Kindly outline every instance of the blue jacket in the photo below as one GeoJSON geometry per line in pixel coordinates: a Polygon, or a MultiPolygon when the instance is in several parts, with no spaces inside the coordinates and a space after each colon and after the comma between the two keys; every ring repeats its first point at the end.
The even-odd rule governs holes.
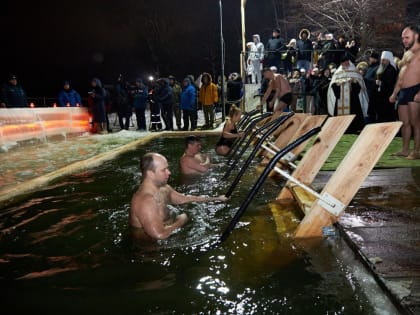
{"type": "Polygon", "coordinates": [[[187,85],[189,86],[184,87],[182,93],[181,92],[180,105],[180,109],[185,110],[195,110],[196,108],[196,89],[191,83],[187,85]]]}
{"type": "Polygon", "coordinates": [[[64,90],[61,90],[58,96],[58,103],[60,107],[66,107],[68,103],[71,107],[76,107],[77,103],[80,106],[82,106],[81,98],[79,93],[73,89],[67,90],[62,89],[64,90]]]}

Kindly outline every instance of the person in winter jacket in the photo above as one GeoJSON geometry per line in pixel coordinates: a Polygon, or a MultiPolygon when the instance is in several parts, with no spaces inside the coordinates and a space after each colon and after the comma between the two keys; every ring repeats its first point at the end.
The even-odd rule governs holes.
{"type": "Polygon", "coordinates": [[[307,29],[302,29],[299,33],[299,38],[296,43],[297,57],[297,62],[296,67],[299,69],[305,69],[305,72],[309,71],[312,67],[311,68],[311,64],[313,49],[313,45],[311,40],[310,39],[310,31],[307,29]]]}
{"type": "Polygon", "coordinates": [[[91,82],[92,89],[89,93],[89,95],[92,99],[92,105],[94,129],[96,131],[99,133],[107,133],[107,124],[105,103],[107,97],[107,93],[103,87],[101,82],[98,78],[94,78],[91,82]]]}
{"type": "Polygon", "coordinates": [[[267,67],[275,66],[279,72],[280,68],[281,70],[281,55],[286,49],[285,45],[284,40],[280,35],[280,30],[278,29],[274,29],[272,35],[272,36],[268,41],[265,47],[265,62],[267,67]]]}
{"type": "Polygon", "coordinates": [[[234,104],[239,108],[240,108],[240,103],[242,99],[243,93],[243,84],[241,76],[238,73],[234,72],[229,75],[227,83],[227,103],[225,106],[225,116],[229,115],[231,105],[234,104]]]}
{"type": "Polygon", "coordinates": [[[147,105],[148,95],[148,89],[143,82],[141,78],[137,78],[134,87],[130,90],[130,94],[132,103],[132,107],[133,107],[135,112],[137,123],[137,131],[146,131],[146,120],[145,113],[147,105]]]}
{"type": "Polygon", "coordinates": [[[28,103],[27,101],[25,92],[21,85],[18,84],[16,75],[10,74],[8,82],[4,83],[1,90],[1,98],[0,107],[5,107],[9,108],[16,107],[28,107],[28,103]]]}
{"type": "Polygon", "coordinates": [[[161,110],[162,115],[165,125],[165,130],[173,130],[173,103],[174,101],[173,96],[172,89],[169,84],[169,80],[166,78],[161,78],[157,81],[157,85],[153,95],[156,102],[161,110]]]}
{"type": "Polygon", "coordinates": [[[191,122],[191,130],[195,130],[197,127],[196,113],[197,109],[196,104],[196,88],[192,84],[190,78],[186,77],[183,81],[183,88],[180,99],[180,107],[182,111],[183,115],[183,119],[184,125],[182,130],[186,131],[189,130],[189,126],[191,122]]]}
{"type": "Polygon", "coordinates": [[[264,45],[265,44],[261,43],[259,34],[255,34],[254,36],[253,34],[253,43],[251,43],[250,48],[249,55],[247,61],[248,66],[252,69],[251,74],[251,81],[254,85],[256,83],[261,84],[262,78],[262,65],[264,58],[264,45]]]}
{"type": "Polygon", "coordinates": [[[129,96],[126,82],[122,74],[120,74],[117,79],[114,89],[113,94],[113,106],[117,113],[119,122],[120,129],[123,130],[123,129],[127,130],[129,129],[131,114],[132,116],[132,109],[128,97],[129,96]]]}
{"type": "Polygon", "coordinates": [[[199,102],[202,106],[204,114],[205,122],[203,129],[213,129],[215,108],[215,104],[217,104],[218,100],[218,89],[216,85],[212,81],[212,76],[208,73],[203,73],[201,79],[202,84],[200,88],[199,95],[199,102]]]}
{"type": "Polygon", "coordinates": [[[75,107],[82,106],[82,103],[80,95],[77,91],[72,88],[71,89],[70,83],[67,79],[63,84],[63,89],[59,92],[58,99],[58,105],[61,107],[75,107]]]}
{"type": "Polygon", "coordinates": [[[173,111],[175,118],[177,129],[180,130],[182,129],[181,117],[180,102],[180,96],[182,92],[182,88],[179,82],[177,82],[175,77],[171,75],[168,77],[169,81],[169,85],[171,86],[173,94],[173,111]]]}

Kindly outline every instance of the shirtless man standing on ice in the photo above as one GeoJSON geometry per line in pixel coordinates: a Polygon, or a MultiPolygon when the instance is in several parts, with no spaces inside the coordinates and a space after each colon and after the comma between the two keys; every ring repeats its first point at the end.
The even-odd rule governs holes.
{"type": "Polygon", "coordinates": [[[129,223],[133,228],[135,237],[144,237],[144,234],[153,239],[167,239],[175,229],[182,227],[187,222],[188,218],[185,213],[177,215],[175,219],[171,219],[170,212],[166,205],[171,204],[182,204],[192,202],[226,201],[227,197],[223,195],[215,197],[184,195],[174,190],[171,186],[167,184],[170,174],[167,161],[165,157],[157,153],[146,153],[141,160],[141,169],[143,180],[139,188],[132,198],[129,216],[129,223]]]}
{"type": "Polygon", "coordinates": [[[403,65],[401,68],[398,79],[393,93],[390,97],[390,102],[395,102],[398,94],[398,112],[399,118],[403,123],[401,131],[403,144],[402,151],[393,154],[396,156],[403,156],[411,160],[420,158],[419,154],[420,144],[420,26],[409,25],[404,28],[402,32],[402,41],[406,51],[402,61],[403,65]],[[411,135],[411,130],[413,130],[414,136],[414,149],[410,154],[409,146],[411,135]]]}
{"type": "Polygon", "coordinates": [[[280,74],[275,73],[274,71],[269,68],[263,68],[263,74],[265,79],[270,80],[268,88],[261,100],[261,101],[257,108],[262,108],[262,104],[265,104],[272,91],[274,90],[275,94],[272,100],[269,104],[269,108],[272,108],[274,114],[279,114],[291,104],[292,99],[291,88],[287,80],[280,74]]]}

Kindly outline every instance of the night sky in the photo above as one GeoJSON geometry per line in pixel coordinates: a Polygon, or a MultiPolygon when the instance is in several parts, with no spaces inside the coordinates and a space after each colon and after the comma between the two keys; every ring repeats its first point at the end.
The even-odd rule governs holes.
{"type": "MultiPolygon", "coordinates": [[[[16,73],[28,96],[55,96],[61,87],[63,80],[70,79],[74,87],[82,94],[88,91],[91,78],[98,77],[106,84],[112,84],[120,73],[124,73],[129,81],[140,76],[144,78],[151,74],[165,76],[173,73],[180,81],[187,74],[197,75],[202,72],[219,73],[220,67],[220,53],[219,0],[187,0],[179,1],[157,0],[130,0],[52,1],[45,1],[8,1],[0,12],[0,20],[2,32],[1,59],[1,82],[5,81],[10,73],[16,73]]],[[[239,71],[239,55],[241,50],[240,33],[240,0],[223,0],[223,24],[226,47],[226,73],[239,71]]],[[[259,33],[264,43],[268,40],[275,23],[270,0],[248,0],[246,14],[247,41],[251,40],[251,34],[259,33]]]]}

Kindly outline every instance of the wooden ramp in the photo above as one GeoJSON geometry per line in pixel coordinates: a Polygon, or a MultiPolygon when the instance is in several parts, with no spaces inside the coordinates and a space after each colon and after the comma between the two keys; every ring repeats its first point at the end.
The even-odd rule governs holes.
{"type": "Polygon", "coordinates": [[[339,166],[325,186],[321,194],[324,200],[318,200],[312,204],[310,211],[303,219],[299,225],[295,233],[295,238],[322,237],[322,227],[330,226],[337,221],[353,198],[361,185],[373,168],[400,128],[402,123],[400,122],[384,123],[367,125],[342,161],[339,166]]]}
{"type": "MultiPolygon", "coordinates": [[[[275,145],[277,149],[275,150],[277,151],[284,147],[288,144],[293,142],[305,134],[313,128],[321,126],[327,117],[327,115],[308,115],[304,120],[299,126],[296,131],[291,138],[288,139],[287,143],[283,146],[278,146],[279,142],[284,140],[279,140],[279,138],[283,136],[281,134],[277,140],[276,139],[275,145]]],[[[295,148],[291,151],[286,154],[278,164],[278,167],[283,168],[287,168],[288,162],[290,161],[294,161],[299,154],[303,151],[310,139],[308,139],[295,148]]],[[[273,170],[270,174],[270,177],[274,177],[277,173],[273,170]]],[[[271,155],[270,153],[267,154],[271,155]]]]}
{"type": "MultiPolygon", "coordinates": [[[[316,138],[312,146],[308,150],[292,174],[293,177],[300,182],[306,185],[311,185],[314,179],[337,144],[356,115],[348,115],[342,116],[330,117],[323,126],[321,131],[316,138]]],[[[277,197],[278,200],[288,199],[292,199],[295,191],[302,197],[308,194],[303,189],[289,181],[288,181],[277,197]]],[[[311,194],[304,199],[309,199],[310,205],[314,201],[311,194]]],[[[301,200],[297,199],[298,202],[303,201],[303,197],[301,200]]],[[[306,205],[308,202],[304,202],[302,206],[306,205]]]]}

